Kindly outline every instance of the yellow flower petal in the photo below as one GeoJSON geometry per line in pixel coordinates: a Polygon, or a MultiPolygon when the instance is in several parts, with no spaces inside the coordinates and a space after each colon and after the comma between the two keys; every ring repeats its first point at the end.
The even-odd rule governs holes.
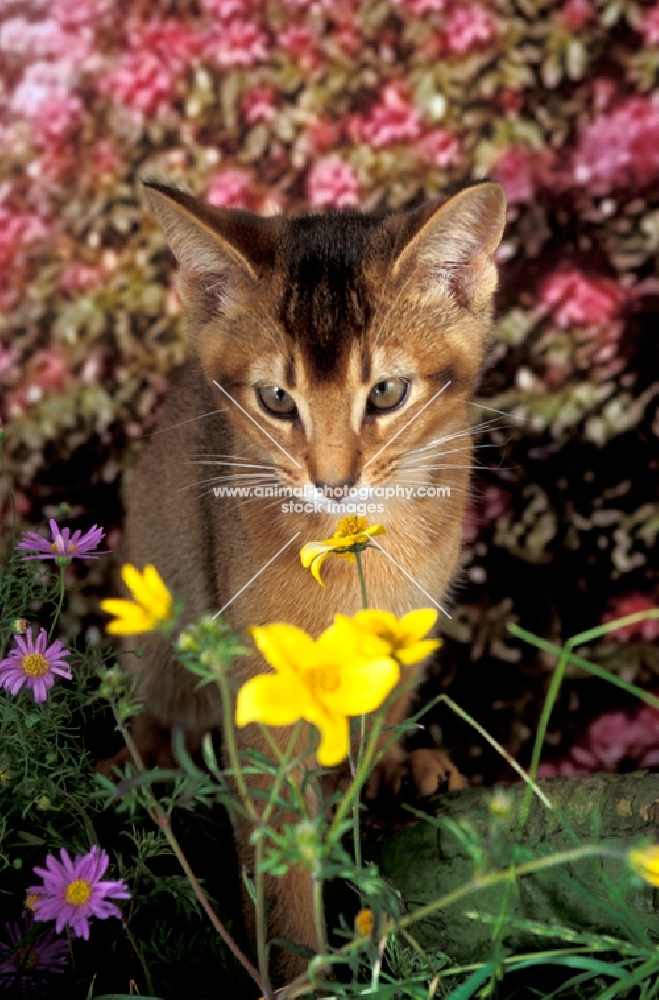
{"type": "Polygon", "coordinates": [[[132,564],[124,564],[121,571],[124,582],[135,600],[109,599],[101,602],[101,609],[116,616],[116,620],[109,623],[106,630],[112,634],[125,635],[134,635],[156,629],[163,625],[171,625],[173,610],[173,599],[162,579],[153,565],[147,565],[142,573],[132,564]]]}
{"type": "Polygon", "coordinates": [[[298,672],[300,663],[311,660],[315,661],[316,655],[316,645],[313,639],[304,631],[296,626],[280,623],[276,623],[263,627],[253,626],[250,631],[259,650],[263,656],[272,667],[279,672],[298,672]]]}
{"type": "Polygon", "coordinates": [[[304,568],[308,568],[316,557],[331,550],[331,542],[309,542],[304,545],[300,551],[300,558],[304,568]]]}
{"type": "Polygon", "coordinates": [[[395,654],[398,660],[404,665],[409,666],[422,661],[442,645],[441,639],[432,639],[416,642],[404,648],[398,649],[395,654]]]}
{"type": "Polygon", "coordinates": [[[332,538],[319,541],[307,542],[300,551],[300,558],[304,568],[310,568],[313,576],[321,586],[325,586],[320,575],[320,569],[324,560],[328,555],[333,554],[355,563],[354,552],[344,550],[350,550],[357,546],[365,547],[368,543],[370,537],[377,534],[385,534],[386,530],[383,525],[374,525],[369,528],[366,518],[349,515],[345,517],[340,521],[332,538]]]}
{"type": "Polygon", "coordinates": [[[173,602],[170,594],[154,565],[146,565],[141,574],[134,565],[126,564],[121,568],[122,576],[135,601],[144,607],[149,609],[154,616],[163,621],[167,619],[171,611],[173,602]]]}
{"type": "Polygon", "coordinates": [[[310,566],[311,572],[314,578],[323,588],[325,585],[321,578],[320,571],[322,565],[326,558],[330,555],[330,551],[327,551],[315,557],[310,566]]]}
{"type": "Polygon", "coordinates": [[[285,676],[279,675],[259,675],[246,682],[238,692],[235,716],[237,726],[241,727],[253,722],[259,722],[269,725],[281,726],[291,724],[304,716],[304,708],[308,700],[308,694],[293,674],[285,676]]]}
{"type": "Polygon", "coordinates": [[[635,873],[649,883],[655,886],[659,886],[659,846],[655,845],[651,845],[643,848],[637,848],[630,851],[627,856],[628,863],[635,873]]]}
{"type": "Polygon", "coordinates": [[[134,602],[122,599],[106,599],[101,602],[100,607],[104,612],[115,615],[115,620],[108,623],[106,630],[109,634],[124,635],[135,635],[150,631],[157,627],[158,621],[143,608],[134,602]]]}
{"type": "Polygon", "coordinates": [[[316,722],[321,734],[320,744],[316,756],[320,767],[333,767],[340,763],[349,755],[349,726],[347,718],[343,714],[337,713],[325,713],[322,723],[316,722]]]}
{"type": "Polygon", "coordinates": [[[389,657],[373,661],[346,665],[341,672],[341,682],[335,691],[324,692],[319,697],[324,707],[331,712],[340,712],[347,716],[358,716],[375,710],[381,705],[400,679],[400,669],[397,662],[389,657]]]}
{"type": "Polygon", "coordinates": [[[432,628],[436,622],[438,613],[433,609],[419,609],[408,613],[398,620],[391,612],[369,609],[358,612],[353,619],[355,625],[365,633],[378,636],[389,644],[390,651],[402,664],[409,665],[419,662],[428,656],[442,644],[440,639],[422,639],[432,628]]]}
{"type": "Polygon", "coordinates": [[[382,638],[379,634],[361,629],[355,624],[355,620],[340,614],[335,614],[334,623],[319,637],[319,642],[334,646],[338,653],[342,651],[345,656],[345,650],[350,649],[354,658],[369,659],[373,660],[388,657],[391,653],[391,643],[382,638]]]}
{"type": "Polygon", "coordinates": [[[439,614],[437,610],[430,608],[425,608],[412,611],[402,616],[399,621],[399,626],[411,640],[418,640],[424,637],[434,626],[437,620],[439,614]]]}

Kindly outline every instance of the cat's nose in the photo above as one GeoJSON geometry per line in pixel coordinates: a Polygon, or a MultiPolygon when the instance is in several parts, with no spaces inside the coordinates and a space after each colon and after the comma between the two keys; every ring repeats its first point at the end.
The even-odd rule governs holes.
{"type": "Polygon", "coordinates": [[[316,488],[321,490],[326,493],[331,490],[334,496],[346,495],[350,488],[354,487],[356,482],[356,478],[351,478],[340,482],[336,482],[332,483],[320,480],[316,480],[315,483],[316,488]]]}

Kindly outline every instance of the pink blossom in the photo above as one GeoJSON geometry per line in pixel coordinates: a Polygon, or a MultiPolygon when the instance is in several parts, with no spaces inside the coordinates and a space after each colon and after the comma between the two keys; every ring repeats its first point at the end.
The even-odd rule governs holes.
{"type": "Polygon", "coordinates": [[[62,28],[73,31],[83,28],[97,29],[101,26],[105,26],[111,20],[111,16],[116,12],[116,0],[54,0],[51,9],[54,17],[62,28]]]}
{"type": "MultiPolygon", "coordinates": [[[[609,605],[610,609],[603,617],[603,623],[613,622],[617,619],[639,612],[654,609],[659,609],[659,602],[647,595],[635,592],[612,600],[609,605]]],[[[623,641],[639,638],[647,642],[652,642],[659,638],[659,618],[636,622],[619,628],[608,634],[613,637],[618,638],[623,641]]]]}
{"type": "MultiPolygon", "coordinates": [[[[608,770],[615,770],[622,760],[636,762],[640,767],[647,756],[659,747],[659,710],[648,705],[644,705],[632,715],[621,711],[605,712],[591,723],[586,733],[586,748],[596,759],[598,764],[608,770]]],[[[575,754],[575,749],[570,753],[575,754]]]]}
{"type": "Polygon", "coordinates": [[[157,57],[166,65],[170,66],[177,73],[183,72],[203,51],[207,38],[199,32],[189,30],[178,20],[170,18],[163,20],[154,19],[144,23],[138,22],[130,33],[132,50],[141,54],[150,53],[157,57]]]}
{"type": "Polygon", "coordinates": [[[130,109],[145,115],[155,115],[171,106],[174,96],[175,79],[172,68],[152,53],[127,52],[120,58],[117,65],[100,83],[99,89],[130,109]]]}
{"type": "Polygon", "coordinates": [[[65,360],[59,352],[53,348],[45,348],[34,355],[28,366],[28,374],[30,383],[44,390],[55,391],[63,388],[69,377],[69,369],[65,360]]]}
{"type": "Polygon", "coordinates": [[[417,16],[421,17],[427,14],[438,13],[445,9],[447,0],[395,0],[396,6],[417,16]]]}
{"type": "Polygon", "coordinates": [[[591,722],[577,744],[571,747],[566,757],[560,760],[542,763],[538,769],[538,777],[567,776],[601,771],[616,772],[624,761],[639,769],[658,766],[659,762],[659,710],[647,704],[643,705],[633,713],[617,710],[603,713],[591,722]]]}
{"type": "Polygon", "coordinates": [[[341,137],[341,127],[336,123],[324,118],[319,118],[310,124],[305,135],[308,147],[312,153],[319,153],[328,152],[336,147],[341,137]]]}
{"type": "Polygon", "coordinates": [[[40,401],[46,392],[60,391],[68,382],[70,375],[69,369],[63,357],[55,349],[48,348],[37,352],[27,365],[23,384],[7,393],[5,402],[8,415],[13,417],[21,415],[26,409],[40,401]]]}
{"type": "Polygon", "coordinates": [[[261,84],[244,93],[241,99],[241,108],[247,124],[253,124],[263,121],[268,122],[272,121],[276,114],[276,107],[277,93],[272,86],[261,84]]]}
{"type": "Polygon", "coordinates": [[[83,106],[79,97],[73,95],[61,96],[55,95],[45,100],[38,106],[34,118],[34,124],[37,143],[41,145],[46,145],[50,143],[59,143],[73,132],[80,122],[83,106]]]}
{"type": "Polygon", "coordinates": [[[359,204],[360,186],[355,170],[352,165],[343,161],[337,156],[330,156],[315,163],[311,168],[307,176],[306,185],[307,198],[312,205],[319,206],[332,206],[338,208],[354,207],[359,204]]]}
{"type": "Polygon", "coordinates": [[[241,67],[248,68],[266,60],[268,53],[268,38],[255,22],[239,20],[233,20],[229,24],[211,32],[207,37],[204,52],[205,56],[219,66],[223,68],[241,67]]]}
{"type": "Polygon", "coordinates": [[[421,116],[419,110],[408,101],[397,84],[389,84],[384,89],[381,102],[372,108],[368,117],[357,122],[357,129],[361,134],[361,138],[374,148],[381,148],[390,144],[407,140],[416,140],[421,133],[421,116]]]}
{"type": "Polygon", "coordinates": [[[0,376],[10,373],[14,368],[17,358],[17,354],[16,349],[12,346],[6,346],[0,342],[0,376]]]}
{"type": "Polygon", "coordinates": [[[588,0],[567,0],[560,12],[561,18],[568,29],[573,32],[578,32],[583,28],[592,20],[596,13],[592,3],[588,0]]]}
{"type": "Polygon", "coordinates": [[[243,208],[250,208],[253,195],[253,181],[252,176],[248,171],[237,169],[228,169],[213,175],[206,190],[206,199],[210,204],[220,207],[243,208]]]}
{"type": "Polygon", "coordinates": [[[64,31],[55,20],[28,21],[22,15],[4,20],[0,25],[0,52],[15,58],[36,60],[65,54],[71,45],[79,46],[82,39],[64,31]]]}
{"type": "Polygon", "coordinates": [[[659,178],[659,100],[653,97],[631,97],[621,104],[612,113],[599,115],[583,128],[572,161],[572,178],[577,185],[587,186],[591,194],[602,195],[620,187],[643,187],[659,178]]]}
{"type": "Polygon", "coordinates": [[[644,12],[640,24],[640,29],[643,35],[644,43],[649,46],[659,45],[659,3],[648,10],[644,12]]]}
{"type": "Polygon", "coordinates": [[[557,325],[565,329],[575,326],[588,326],[608,323],[615,317],[626,299],[626,291],[614,281],[604,278],[590,278],[573,266],[567,265],[557,268],[543,283],[539,293],[540,302],[550,310],[557,325]]]}
{"type": "Polygon", "coordinates": [[[317,47],[315,35],[305,25],[291,25],[277,34],[277,43],[299,66],[303,72],[309,73],[316,69],[321,62],[317,47]]]}
{"type": "Polygon", "coordinates": [[[509,87],[505,87],[497,92],[495,100],[497,104],[504,112],[511,113],[515,113],[520,111],[524,103],[524,95],[518,90],[509,87]]]}
{"type": "Polygon", "coordinates": [[[483,6],[477,3],[462,3],[453,7],[444,23],[444,40],[447,49],[450,53],[460,55],[489,44],[498,33],[497,24],[491,12],[483,6]]]}
{"type": "Polygon", "coordinates": [[[503,184],[510,204],[528,203],[534,198],[536,185],[535,170],[536,154],[527,148],[519,146],[513,146],[505,150],[495,163],[492,169],[492,177],[503,184]]]}
{"type": "Polygon", "coordinates": [[[437,128],[427,133],[420,142],[418,147],[421,155],[425,161],[441,168],[451,166],[459,161],[460,153],[460,145],[457,137],[450,129],[437,128]]]}
{"type": "Polygon", "coordinates": [[[22,251],[30,245],[44,238],[47,234],[47,230],[41,217],[33,213],[13,211],[6,207],[0,205],[0,269],[8,268],[12,262],[23,257],[22,251]]]}
{"type": "Polygon", "coordinates": [[[105,271],[102,265],[91,266],[80,263],[71,263],[65,267],[58,281],[58,287],[63,290],[73,294],[84,291],[88,288],[99,283],[105,276],[105,271]]]}
{"type": "Polygon", "coordinates": [[[227,21],[235,17],[247,19],[252,14],[256,0],[201,0],[201,7],[204,12],[215,20],[227,21]]]}
{"type": "Polygon", "coordinates": [[[332,28],[332,38],[344,52],[354,56],[360,52],[364,43],[359,23],[353,11],[346,9],[335,19],[332,28]]]}
{"type": "Polygon", "coordinates": [[[94,171],[97,176],[114,176],[119,172],[121,163],[118,151],[111,140],[107,139],[102,139],[95,144],[91,149],[90,154],[90,159],[94,171]]]}
{"type": "Polygon", "coordinates": [[[30,118],[36,112],[43,102],[57,96],[67,97],[77,80],[78,68],[68,59],[60,59],[55,62],[40,61],[31,63],[25,67],[21,78],[12,93],[9,106],[12,113],[30,118]]]}

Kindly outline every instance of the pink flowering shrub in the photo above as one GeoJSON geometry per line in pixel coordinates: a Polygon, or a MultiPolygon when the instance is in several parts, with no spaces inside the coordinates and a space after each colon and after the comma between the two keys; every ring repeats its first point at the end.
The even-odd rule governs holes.
{"type": "MultiPolygon", "coordinates": [[[[0,16],[0,411],[5,427],[5,450],[21,511],[38,523],[64,500],[104,523],[106,502],[118,523],[120,458],[153,423],[170,372],[186,354],[183,321],[161,235],[141,196],[136,176],[144,166],[159,169],[216,205],[256,211],[401,207],[489,176],[501,181],[509,197],[509,223],[499,255],[501,278],[488,364],[470,417],[479,430],[473,498],[465,524],[464,585],[456,588],[454,622],[447,625],[446,660],[456,667],[450,693],[484,722],[502,707],[509,736],[532,691],[536,709],[547,679],[543,660],[512,642],[505,629],[512,615],[531,630],[565,638],[641,600],[657,601],[656,499],[647,486],[659,473],[656,454],[659,287],[657,276],[659,161],[659,4],[627,4],[606,13],[596,0],[555,0],[535,19],[512,0],[387,0],[375,5],[342,0],[184,0],[174,5],[118,5],[112,0],[11,3],[0,16]]],[[[592,654],[626,675],[648,684],[648,646],[657,639],[654,622],[596,644],[592,654]]],[[[444,739],[457,744],[457,763],[489,780],[501,771],[498,759],[474,756],[442,715],[444,739]]],[[[10,523],[11,503],[4,484],[0,488],[0,524],[10,523]]],[[[447,461],[460,461],[459,443],[447,461]]]]}

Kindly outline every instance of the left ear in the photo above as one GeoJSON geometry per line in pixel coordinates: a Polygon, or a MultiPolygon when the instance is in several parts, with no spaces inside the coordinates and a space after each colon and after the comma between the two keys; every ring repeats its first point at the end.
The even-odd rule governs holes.
{"type": "Polygon", "coordinates": [[[439,206],[427,205],[408,216],[405,232],[405,245],[397,254],[391,272],[393,279],[414,287],[423,295],[432,296],[434,291],[451,295],[464,307],[475,309],[490,304],[497,285],[497,271],[493,256],[503,236],[506,220],[506,196],[503,186],[494,182],[485,182],[466,189],[439,206]]]}

